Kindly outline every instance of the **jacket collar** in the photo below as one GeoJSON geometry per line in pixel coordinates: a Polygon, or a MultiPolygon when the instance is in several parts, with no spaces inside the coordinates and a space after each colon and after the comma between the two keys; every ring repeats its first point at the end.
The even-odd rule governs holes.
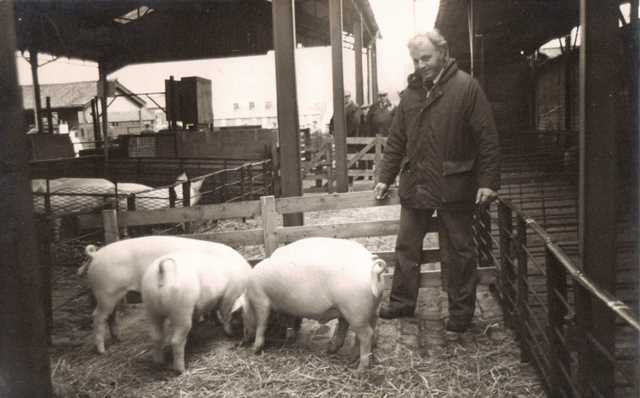
{"type": "MultiPolygon", "coordinates": [[[[452,58],[449,58],[443,67],[443,71],[441,75],[436,84],[436,86],[442,85],[456,73],[458,69],[456,60],[452,58]]],[[[408,88],[416,90],[424,89],[421,77],[415,72],[411,74],[407,77],[408,84],[408,88]]]]}

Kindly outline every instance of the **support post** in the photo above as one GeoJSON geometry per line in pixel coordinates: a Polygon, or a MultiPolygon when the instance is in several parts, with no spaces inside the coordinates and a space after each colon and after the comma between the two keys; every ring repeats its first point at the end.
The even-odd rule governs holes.
{"type": "Polygon", "coordinates": [[[107,103],[107,97],[108,93],[107,86],[107,81],[105,64],[101,61],[99,64],[99,80],[102,87],[102,95],[100,99],[101,107],[102,123],[102,127],[104,147],[105,176],[109,177],[108,176],[109,146],[109,142],[110,140],[108,126],[107,103]]]}
{"type": "Polygon", "coordinates": [[[43,276],[38,259],[38,248],[33,213],[33,204],[28,172],[27,141],[24,132],[22,98],[18,83],[15,59],[16,45],[14,7],[14,1],[0,1],[0,85],[3,89],[0,98],[0,190],[0,254],[0,352],[0,397],[47,397],[52,395],[50,368],[47,346],[46,320],[43,305],[43,276]]]}
{"type": "MultiPolygon", "coordinates": [[[[579,81],[580,87],[580,141],[579,228],[580,262],[586,275],[602,288],[610,292],[615,292],[616,245],[617,133],[618,108],[617,97],[621,89],[619,66],[622,64],[618,23],[618,4],[613,2],[580,0],[580,22],[582,43],[580,47],[579,81]]],[[[578,385],[583,387],[582,395],[589,396],[594,388],[602,396],[614,396],[614,366],[583,337],[578,362],[578,385]]],[[[597,300],[593,300],[586,294],[577,294],[576,301],[578,319],[586,336],[590,334],[603,348],[612,353],[615,345],[615,317],[606,305],[597,300]]]]}
{"type": "Polygon", "coordinates": [[[40,89],[39,76],[37,71],[38,67],[38,54],[37,50],[31,49],[29,52],[29,58],[31,69],[33,89],[34,99],[34,120],[35,126],[40,134],[43,133],[41,116],[42,112],[41,93],[40,89]]]}
{"type": "Polygon", "coordinates": [[[46,98],[46,108],[47,124],[48,134],[53,134],[53,121],[51,105],[51,99],[48,95],[46,98]]]}
{"type": "Polygon", "coordinates": [[[342,47],[343,43],[343,29],[342,0],[329,0],[330,34],[332,53],[332,71],[333,93],[333,118],[336,168],[336,192],[348,192],[348,187],[347,153],[346,138],[346,124],[344,104],[344,91],[342,47]]]}
{"type": "Polygon", "coordinates": [[[120,239],[119,232],[117,212],[115,209],[110,209],[108,210],[103,210],[102,214],[103,218],[103,223],[105,244],[112,243],[120,239]]]}
{"type": "Polygon", "coordinates": [[[363,28],[362,17],[359,13],[353,25],[354,39],[355,74],[356,102],[359,106],[364,104],[363,79],[362,47],[363,45],[363,28]]]}
{"type": "Polygon", "coordinates": [[[377,33],[372,37],[371,50],[371,84],[372,90],[371,88],[372,97],[371,101],[373,102],[377,100],[378,96],[378,84],[377,61],[377,47],[376,43],[377,39],[377,33]]]}
{"type": "Polygon", "coordinates": [[[93,128],[95,149],[97,149],[101,140],[100,127],[98,119],[98,110],[97,102],[96,98],[92,98],[91,101],[92,122],[93,128]]]}
{"type": "Polygon", "coordinates": [[[468,22],[469,42],[470,71],[471,76],[475,77],[475,14],[475,7],[474,0],[467,0],[467,18],[468,22]]]}
{"type": "MultiPolygon", "coordinates": [[[[296,45],[295,28],[295,8],[293,0],[274,0],[272,4],[273,26],[275,57],[279,141],[280,145],[281,179],[281,192],[283,197],[302,196],[302,179],[300,171],[300,156],[299,123],[295,63],[295,49],[296,45]]],[[[284,225],[303,225],[303,213],[296,213],[284,216],[284,225]]]]}

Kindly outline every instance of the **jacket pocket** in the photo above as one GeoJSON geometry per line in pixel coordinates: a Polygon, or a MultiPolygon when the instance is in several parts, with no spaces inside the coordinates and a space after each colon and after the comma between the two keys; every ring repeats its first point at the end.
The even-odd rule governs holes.
{"type": "Polygon", "coordinates": [[[406,168],[406,164],[403,168],[399,179],[398,194],[401,199],[407,199],[413,196],[412,193],[414,190],[416,183],[417,177],[415,172],[406,168]]]}
{"type": "Polygon", "coordinates": [[[443,161],[443,185],[442,190],[444,202],[455,202],[474,201],[474,196],[477,189],[477,184],[474,177],[474,172],[475,158],[470,160],[452,161],[443,161]]]}

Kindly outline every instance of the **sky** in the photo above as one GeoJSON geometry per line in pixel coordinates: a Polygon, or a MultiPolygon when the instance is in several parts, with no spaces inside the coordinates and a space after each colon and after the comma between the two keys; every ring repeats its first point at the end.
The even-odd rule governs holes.
{"type": "MultiPolygon", "coordinates": [[[[406,76],[413,70],[406,46],[407,41],[418,31],[425,31],[433,28],[435,21],[439,0],[369,0],[382,35],[377,44],[378,54],[378,70],[379,90],[389,93],[392,100],[397,99],[397,93],[406,86],[406,76]]],[[[208,61],[194,61],[174,62],[165,64],[137,65],[126,67],[108,76],[109,80],[116,78],[127,87],[135,92],[164,91],[163,79],[171,75],[182,76],[199,75],[208,61]],[[153,81],[144,81],[144,76],[153,76],[153,81]]],[[[75,59],[61,58],[38,68],[40,84],[63,83],[77,81],[91,81],[99,79],[97,64],[75,59]]],[[[31,73],[28,62],[19,55],[16,63],[18,68],[19,82],[22,85],[32,84],[31,73]]],[[[224,61],[216,60],[208,62],[220,63],[224,61]]],[[[48,59],[41,57],[41,64],[48,59]]],[[[214,110],[215,106],[215,89],[214,91],[214,110]]]]}

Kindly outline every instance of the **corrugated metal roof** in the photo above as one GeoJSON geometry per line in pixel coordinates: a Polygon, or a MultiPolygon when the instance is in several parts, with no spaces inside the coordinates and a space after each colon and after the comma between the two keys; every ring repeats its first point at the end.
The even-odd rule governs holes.
{"type": "MultiPolygon", "coordinates": [[[[50,97],[52,108],[84,108],[90,103],[91,99],[98,95],[98,81],[86,81],[84,82],[78,82],[40,85],[41,98],[42,108],[46,107],[46,98],[50,97]]],[[[35,109],[35,104],[34,91],[32,85],[21,86],[23,99],[23,109],[35,109]]],[[[115,81],[116,89],[116,94],[126,94],[130,100],[134,102],[141,107],[147,103],[137,96],[117,81],[115,81]]]]}
{"type": "MultiPolygon", "coordinates": [[[[46,84],[40,86],[42,103],[43,108],[46,106],[46,97],[51,97],[51,108],[84,108],[97,94],[97,81],[88,81],[86,82],[81,82],[54,84],[46,84]]],[[[27,86],[21,86],[23,98],[23,109],[34,109],[34,90],[32,85],[27,86]]]]}

